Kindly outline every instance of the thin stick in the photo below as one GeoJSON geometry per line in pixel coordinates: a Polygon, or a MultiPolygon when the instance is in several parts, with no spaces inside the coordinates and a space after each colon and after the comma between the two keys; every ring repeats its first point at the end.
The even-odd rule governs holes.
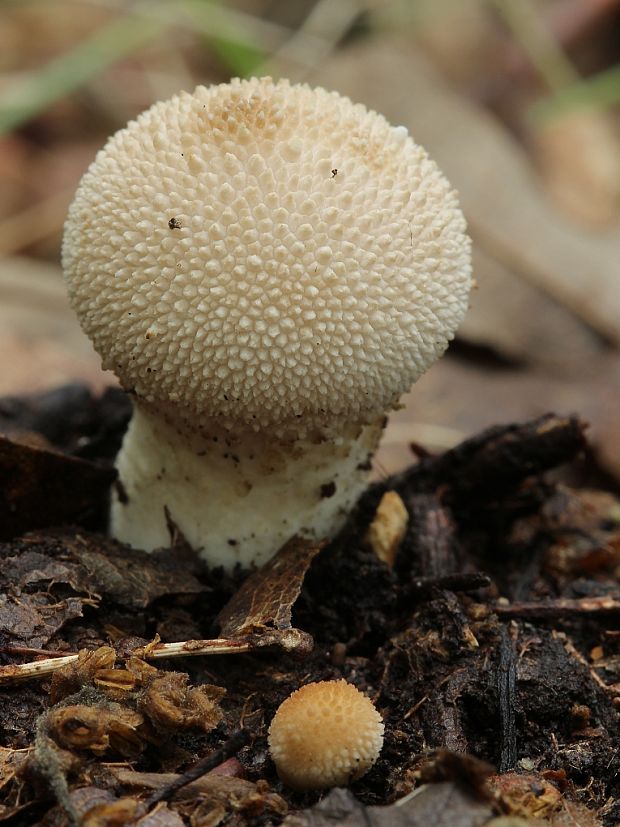
{"type": "Polygon", "coordinates": [[[516,602],[506,605],[495,605],[494,610],[497,614],[506,617],[538,618],[542,619],[547,618],[579,616],[587,615],[592,616],[620,613],[620,601],[614,597],[606,595],[597,597],[590,597],[579,599],[562,598],[541,602],[516,602]]]}
{"type": "MultiPolygon", "coordinates": [[[[227,639],[214,639],[212,640],[193,640],[171,643],[160,643],[135,650],[132,654],[150,660],[173,657],[242,653],[252,649],[249,643],[227,639]]],[[[21,681],[46,677],[61,668],[78,660],[78,653],[59,657],[54,657],[22,664],[0,666],[0,686],[12,684],[21,681]]]]}
{"type": "Polygon", "coordinates": [[[234,755],[249,741],[250,737],[248,730],[240,729],[229,738],[222,746],[199,761],[169,784],[154,793],[147,801],[147,811],[160,802],[169,800],[178,790],[209,772],[234,755]]]}

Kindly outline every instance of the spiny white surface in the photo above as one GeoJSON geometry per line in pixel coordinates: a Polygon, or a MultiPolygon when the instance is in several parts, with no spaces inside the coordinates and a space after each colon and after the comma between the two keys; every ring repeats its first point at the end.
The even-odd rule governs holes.
{"type": "Polygon", "coordinates": [[[150,550],[170,545],[170,535],[166,513],[185,538],[212,565],[232,570],[238,562],[244,568],[265,563],[294,535],[318,538],[333,537],[342,526],[351,508],[366,486],[368,459],[374,451],[382,430],[382,422],[349,431],[336,441],[321,441],[316,444],[299,442],[282,445],[251,432],[233,440],[227,432],[205,438],[198,434],[182,433],[159,417],[144,410],[137,404],[116,465],[127,500],[114,497],[111,508],[111,531],[115,537],[135,547],[150,550]]]}
{"type": "Polygon", "coordinates": [[[138,397],[187,423],[274,430],[283,435],[335,432],[346,422],[368,422],[395,405],[403,392],[441,355],[465,313],[470,285],[470,245],[455,193],[433,162],[402,128],[334,93],[265,78],[197,89],[153,106],[110,139],[81,182],[66,225],[62,258],[72,303],[103,360],[138,397]]]}
{"type": "Polygon", "coordinates": [[[380,715],[370,700],[353,685],[343,680],[310,683],[293,692],[279,707],[271,723],[268,737],[270,753],[280,777],[287,786],[299,791],[347,785],[363,775],[376,761],[383,744],[384,725],[380,715]]]}

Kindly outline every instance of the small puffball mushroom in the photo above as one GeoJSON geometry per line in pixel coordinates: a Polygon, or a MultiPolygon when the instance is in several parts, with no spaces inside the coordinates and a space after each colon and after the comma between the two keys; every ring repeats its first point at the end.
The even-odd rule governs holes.
{"type": "Polygon", "coordinates": [[[294,692],[279,706],[269,729],[269,748],[279,776],[284,784],[295,790],[301,791],[347,785],[367,772],[376,761],[383,744],[384,725],[381,717],[371,701],[354,686],[343,679],[307,684],[294,692]]]}
{"type": "Polygon", "coordinates": [[[64,229],[63,264],[71,302],[106,367],[114,371],[134,401],[134,414],[117,463],[123,495],[113,498],[110,529],[118,539],[149,550],[169,543],[169,518],[212,565],[262,564],[294,535],[333,537],[366,484],[369,463],[388,412],[414,381],[442,354],[466,311],[471,279],[470,244],[454,191],[435,165],[402,127],[392,127],[382,116],[335,93],[263,78],[199,88],[154,105],[109,140],[81,181],[64,229]]]}

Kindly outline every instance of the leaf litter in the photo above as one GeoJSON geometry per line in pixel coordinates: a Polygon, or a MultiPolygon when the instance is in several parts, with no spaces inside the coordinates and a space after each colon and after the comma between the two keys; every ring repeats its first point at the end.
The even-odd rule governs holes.
{"type": "MultiPolygon", "coordinates": [[[[340,536],[327,546],[297,539],[288,544],[262,569],[246,576],[207,570],[177,536],[173,548],[149,555],[123,547],[94,530],[95,526],[36,528],[1,545],[0,586],[3,604],[0,650],[4,670],[57,660],[58,667],[22,685],[6,672],[0,707],[0,821],[46,825],[83,824],[216,825],[429,824],[445,825],[560,824],[612,825],[617,817],[617,720],[620,703],[619,613],[617,587],[620,505],[612,493],[573,487],[585,443],[583,422],[549,415],[531,423],[492,428],[442,455],[424,457],[406,471],[371,486],[340,536]],[[277,705],[303,682],[341,677],[351,681],[374,699],[386,722],[385,747],[375,767],[349,789],[324,794],[292,794],[281,786],[266,751],[266,730],[277,705]],[[390,566],[377,556],[369,529],[389,491],[407,511],[390,566]],[[206,653],[205,643],[217,640],[236,642],[238,653],[192,658],[178,671],[178,654],[206,653]],[[558,470],[573,462],[571,474],[558,470]]],[[[92,510],[105,507],[98,494],[92,510]]],[[[75,389],[66,402],[75,406],[75,389]]]]}

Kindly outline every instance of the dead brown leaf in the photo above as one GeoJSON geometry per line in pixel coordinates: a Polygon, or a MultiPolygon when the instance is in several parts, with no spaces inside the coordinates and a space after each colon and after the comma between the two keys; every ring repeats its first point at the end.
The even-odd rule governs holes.
{"type": "Polygon", "coordinates": [[[188,686],[189,676],[185,673],[155,670],[155,675],[147,680],[138,702],[138,707],[152,722],[157,729],[166,732],[195,727],[209,732],[222,720],[223,714],[218,704],[227,690],[214,685],[188,686]]]}
{"type": "Polygon", "coordinates": [[[63,699],[75,693],[85,686],[94,684],[98,673],[107,674],[109,670],[113,669],[116,659],[116,652],[110,647],[104,646],[92,651],[83,650],[79,652],[77,660],[61,668],[53,674],[50,689],[50,697],[52,704],[56,704],[63,699]]]}
{"type": "Polygon", "coordinates": [[[122,827],[123,825],[134,824],[136,819],[143,810],[143,806],[137,799],[125,798],[118,798],[109,790],[93,786],[86,786],[73,790],[69,795],[69,802],[74,813],[82,827],[122,827]]]}
{"type": "Polygon", "coordinates": [[[81,821],[82,827],[123,827],[130,824],[134,825],[141,822],[136,822],[135,818],[140,809],[140,804],[137,800],[131,799],[115,799],[112,795],[110,801],[94,805],[83,814],[81,821]]]}
{"type": "Polygon", "coordinates": [[[110,486],[116,477],[115,469],[64,455],[53,451],[22,444],[0,436],[0,539],[5,540],[32,529],[80,520],[90,511],[99,508],[110,486]]]}
{"type": "Polygon", "coordinates": [[[146,743],[140,732],[145,718],[139,713],[114,702],[106,706],[78,704],[51,709],[47,715],[47,734],[62,748],[70,750],[87,750],[99,756],[111,750],[125,757],[135,757],[141,753],[146,743]]]}
{"type": "Polygon", "coordinates": [[[535,285],[520,277],[503,262],[477,244],[473,252],[473,267],[478,288],[475,292],[464,320],[459,329],[459,337],[478,346],[491,348],[508,362],[546,370],[558,376],[580,376],[591,372],[592,359],[601,358],[606,348],[600,337],[576,316],[535,285]]]}
{"type": "Polygon", "coordinates": [[[82,616],[83,601],[78,598],[68,598],[64,600],[56,600],[52,596],[43,594],[23,594],[19,596],[0,594],[0,631],[5,643],[26,645],[37,648],[43,646],[67,621],[82,616]]]}
{"type": "Polygon", "coordinates": [[[276,645],[288,651],[310,651],[313,644],[309,634],[291,627],[292,607],[300,592],[304,577],[313,559],[324,546],[325,542],[312,541],[294,537],[265,565],[247,578],[237,592],[218,615],[222,637],[235,639],[249,638],[254,647],[276,645]]]}
{"type": "Polygon", "coordinates": [[[100,536],[67,536],[67,545],[88,572],[89,579],[96,584],[97,591],[120,605],[140,610],[161,597],[174,594],[198,594],[206,590],[194,575],[197,564],[197,557],[180,549],[162,551],[150,554],[134,550],[128,555],[126,548],[113,541],[102,541],[100,536]]]}
{"type": "Polygon", "coordinates": [[[290,815],[283,821],[283,827],[327,827],[336,823],[345,827],[420,827],[481,827],[489,821],[494,813],[488,804],[473,799],[452,782],[424,785],[393,805],[367,807],[357,800],[347,789],[335,789],[310,810],[290,815]]]}
{"type": "Polygon", "coordinates": [[[128,797],[116,798],[109,790],[102,790],[96,787],[84,787],[71,793],[71,801],[80,820],[81,827],[123,827],[130,824],[136,827],[183,827],[184,822],[178,814],[163,802],[150,812],[144,812],[145,808],[143,803],[137,799],[128,797]]]}
{"type": "MultiPolygon", "coordinates": [[[[230,812],[243,812],[249,815],[258,816],[262,813],[271,813],[282,816],[287,813],[287,805],[283,798],[271,791],[265,782],[254,783],[237,777],[222,775],[210,772],[180,789],[176,795],[175,805],[182,813],[191,817],[191,823],[198,825],[210,823],[209,818],[215,819],[220,812],[223,819],[230,812]]],[[[111,769],[119,782],[128,789],[157,791],[170,785],[180,777],[174,773],[143,773],[119,767],[111,769]]]]}
{"type": "Polygon", "coordinates": [[[331,87],[334,76],[338,78],[339,91],[383,113],[391,123],[407,125],[413,138],[426,148],[457,190],[474,241],[516,273],[542,289],[592,327],[616,343],[620,343],[620,292],[618,288],[618,262],[620,258],[620,243],[617,232],[592,232],[571,222],[556,210],[544,194],[526,154],[506,129],[482,108],[450,89],[430,62],[412,48],[410,42],[401,43],[397,39],[376,37],[332,54],[312,75],[311,82],[331,87]]]}
{"type": "Polygon", "coordinates": [[[0,569],[0,588],[5,584],[7,588],[17,580],[23,587],[37,585],[43,590],[53,589],[58,583],[67,584],[81,596],[101,596],[120,606],[132,609],[142,609],[160,597],[179,594],[198,594],[206,590],[195,575],[198,565],[196,556],[182,549],[168,550],[151,554],[134,549],[130,551],[115,541],[100,535],[59,530],[44,534],[32,533],[13,543],[0,546],[0,559],[5,561],[0,569]]]}
{"type": "Polygon", "coordinates": [[[607,224],[617,219],[620,200],[620,146],[615,122],[611,114],[592,107],[579,107],[543,121],[530,135],[530,141],[537,156],[542,174],[551,194],[561,208],[581,221],[594,226],[607,224]]]}

